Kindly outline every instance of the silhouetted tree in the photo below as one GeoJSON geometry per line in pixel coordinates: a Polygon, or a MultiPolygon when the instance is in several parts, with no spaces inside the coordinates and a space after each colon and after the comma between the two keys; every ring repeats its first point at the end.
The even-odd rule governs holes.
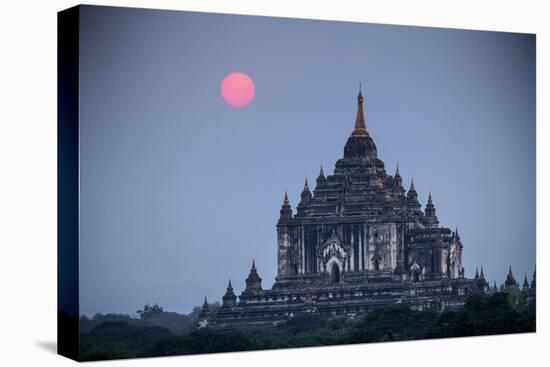
{"type": "Polygon", "coordinates": [[[147,319],[155,316],[160,314],[164,312],[163,308],[157,304],[151,305],[147,303],[142,310],[137,310],[136,312],[140,317],[142,319],[147,319]]]}

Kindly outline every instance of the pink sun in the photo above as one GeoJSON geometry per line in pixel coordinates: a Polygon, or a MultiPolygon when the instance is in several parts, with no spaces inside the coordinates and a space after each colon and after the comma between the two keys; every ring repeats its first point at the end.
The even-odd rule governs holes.
{"type": "Polygon", "coordinates": [[[250,103],[254,96],[255,92],[255,87],[252,78],[246,74],[241,72],[232,72],[225,77],[221,85],[221,93],[225,101],[230,105],[236,107],[243,107],[250,103]]]}

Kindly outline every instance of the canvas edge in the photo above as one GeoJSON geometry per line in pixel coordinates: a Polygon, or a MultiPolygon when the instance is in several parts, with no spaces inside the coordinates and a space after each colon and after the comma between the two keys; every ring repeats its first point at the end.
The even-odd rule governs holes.
{"type": "Polygon", "coordinates": [[[57,192],[58,196],[57,201],[58,208],[57,241],[57,353],[74,360],[79,360],[79,200],[79,25],[80,7],[76,6],[57,13],[57,133],[58,137],[57,154],[57,192]]]}

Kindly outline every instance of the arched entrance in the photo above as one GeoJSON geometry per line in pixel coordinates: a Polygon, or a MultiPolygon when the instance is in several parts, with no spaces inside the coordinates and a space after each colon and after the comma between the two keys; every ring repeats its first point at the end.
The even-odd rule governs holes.
{"type": "Polygon", "coordinates": [[[339,283],[340,281],[340,270],[337,264],[335,263],[333,263],[331,267],[331,282],[334,283],[339,283]]]}
{"type": "Polygon", "coordinates": [[[375,256],[372,261],[374,270],[380,270],[380,263],[379,258],[375,256]]]}

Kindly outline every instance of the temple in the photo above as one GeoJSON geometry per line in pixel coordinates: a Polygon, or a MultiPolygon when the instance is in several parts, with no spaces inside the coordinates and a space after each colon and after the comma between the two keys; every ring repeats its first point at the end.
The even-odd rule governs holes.
{"type": "Polygon", "coordinates": [[[230,281],[220,309],[213,315],[204,310],[200,325],[219,328],[274,324],[288,319],[301,312],[311,312],[329,315],[358,315],[376,307],[398,303],[406,303],[417,310],[428,309],[441,310],[462,306],[469,295],[476,292],[488,293],[493,291],[485,279],[482,268],[474,279],[465,279],[462,259],[463,245],[458,231],[440,226],[433,197],[429,194],[423,211],[412,179],[408,190],[404,189],[398,166],[394,175],[388,174],[383,161],[378,157],[376,145],[367,129],[363,109],[363,97],[360,89],[357,99],[357,113],[354,128],[345,144],[343,157],[337,161],[332,175],[325,175],[322,166],[312,191],[306,179],[295,214],[285,191],[277,227],[277,276],[271,289],[263,289],[262,282],[254,263],[246,280],[246,288],[237,299],[230,281]]]}

